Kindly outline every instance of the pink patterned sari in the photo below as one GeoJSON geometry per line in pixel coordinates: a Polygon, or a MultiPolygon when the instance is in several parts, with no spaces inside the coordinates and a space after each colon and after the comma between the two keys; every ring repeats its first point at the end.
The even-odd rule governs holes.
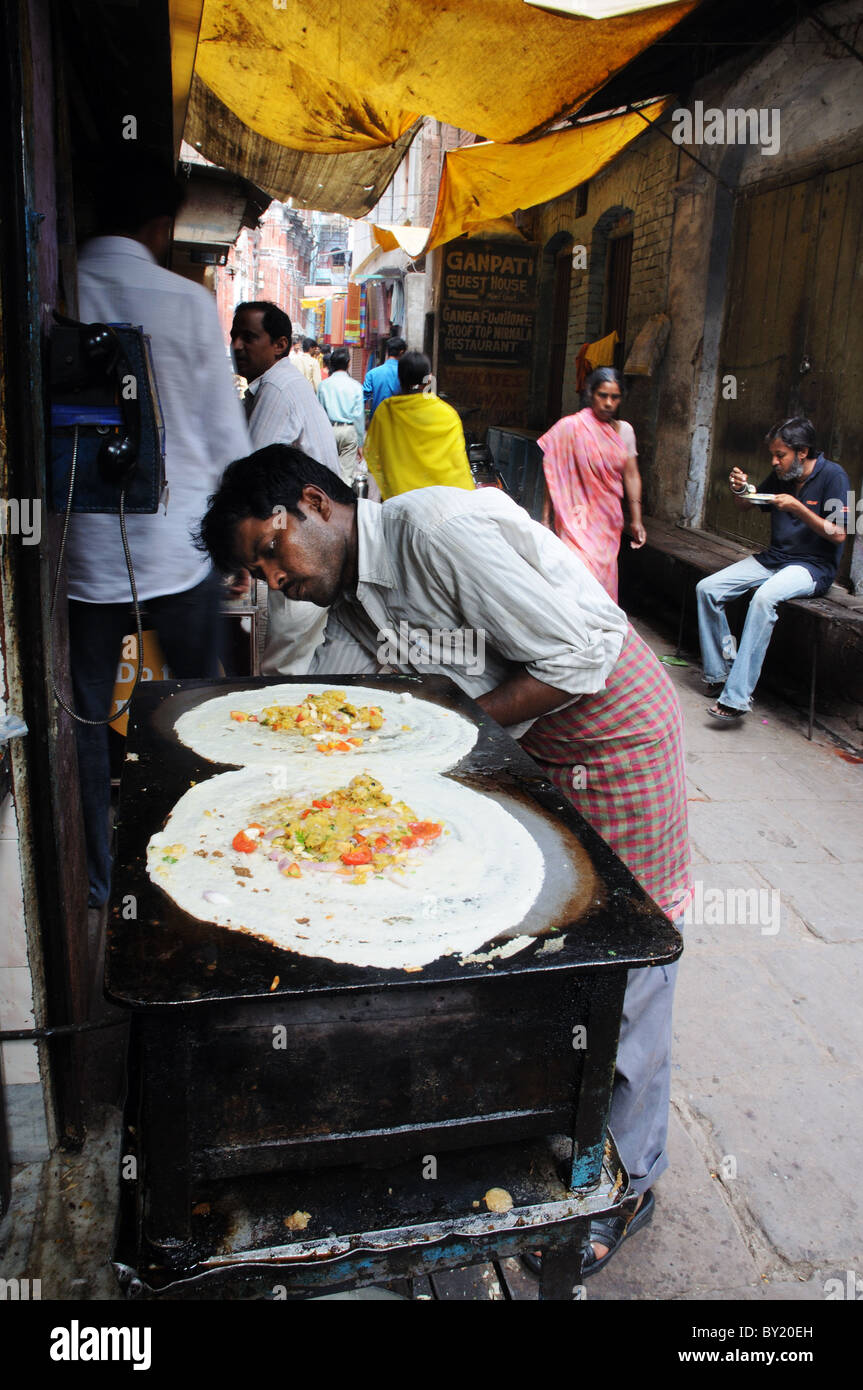
{"type": "Polygon", "coordinates": [[[588,407],[559,421],[537,441],[543,452],[545,480],[555,513],[555,531],[560,538],[575,551],[616,603],[618,591],[617,557],[623,525],[623,472],[627,459],[627,448],[618,431],[611,425],[600,421],[588,407]]]}

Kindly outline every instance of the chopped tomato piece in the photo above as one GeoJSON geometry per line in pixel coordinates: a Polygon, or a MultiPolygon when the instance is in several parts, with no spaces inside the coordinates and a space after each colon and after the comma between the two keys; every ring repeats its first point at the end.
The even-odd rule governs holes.
{"type": "Polygon", "coordinates": [[[341,858],[342,862],[346,865],[358,865],[370,863],[372,859],[372,850],[366,845],[360,845],[356,849],[342,853],[341,858]]]}
{"type": "Polygon", "coordinates": [[[285,875],[294,878],[299,878],[302,876],[300,866],[294,862],[284,868],[281,872],[285,875]]]}
{"type": "Polygon", "coordinates": [[[248,722],[259,722],[258,716],[253,714],[248,716],[248,722]]]}
{"type": "Polygon", "coordinates": [[[244,853],[250,853],[256,850],[258,844],[258,840],[247,836],[245,832],[241,830],[235,836],[232,842],[232,847],[237,851],[244,853]]]}
{"type": "Polygon", "coordinates": [[[374,841],[374,847],[379,850],[383,850],[389,846],[390,842],[387,836],[381,833],[374,841]]]}
{"type": "Polygon", "coordinates": [[[332,806],[332,801],[325,799],[318,800],[313,800],[312,806],[319,809],[330,809],[332,806]]]}
{"type": "Polygon", "coordinates": [[[442,831],[442,825],[438,823],[426,822],[419,822],[408,825],[410,830],[417,840],[428,840],[438,837],[442,831]]]}
{"type": "Polygon", "coordinates": [[[346,741],[350,744],[358,747],[362,746],[363,741],[362,738],[356,737],[351,737],[346,741]]]}
{"type": "Polygon", "coordinates": [[[243,722],[247,720],[248,716],[244,711],[235,710],[230,712],[231,719],[239,722],[243,722]]]}
{"type": "Polygon", "coordinates": [[[350,751],[350,746],[348,742],[340,741],[335,743],[335,747],[337,751],[350,751]]]}
{"type": "Polygon", "coordinates": [[[416,838],[411,836],[404,836],[399,842],[399,848],[408,849],[415,847],[418,842],[416,838]]]}

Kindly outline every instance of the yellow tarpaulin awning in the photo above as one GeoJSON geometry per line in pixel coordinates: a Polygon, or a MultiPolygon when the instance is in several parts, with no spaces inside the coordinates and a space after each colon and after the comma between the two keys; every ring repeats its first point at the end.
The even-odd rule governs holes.
{"type": "Polygon", "coordinates": [[[376,205],[405,155],[420,125],[413,127],[393,145],[353,153],[337,154],[309,154],[287,148],[254,133],[237,117],[195,76],[191,84],[185,138],[210,161],[246,178],[281,202],[291,197],[304,208],[339,212],[348,217],[361,218],[376,205]]]}
{"type": "Polygon", "coordinates": [[[560,131],[523,145],[478,144],[446,153],[432,228],[426,229],[410,226],[374,227],[377,244],[389,250],[397,245],[414,258],[465,233],[472,233],[517,209],[526,209],[560,196],[593,177],[666,110],[670,98],[664,98],[631,112],[615,114],[560,131]]]}
{"type": "Polygon", "coordinates": [[[391,144],[407,133],[421,115],[429,116],[502,143],[530,136],[577,109],[635,57],[693,9],[698,0],[680,0],[657,9],[596,22],[538,10],[518,0],[392,0],[362,7],[353,0],[334,0],[319,7],[288,0],[239,6],[235,0],[205,0],[195,64],[196,74],[217,99],[253,133],[287,148],[322,154],[367,150],[391,144]]]}
{"type": "Polygon", "coordinates": [[[594,176],[666,109],[667,98],[644,106],[640,112],[617,115],[551,134],[524,145],[478,144],[447,153],[433,222],[426,250],[442,244],[498,216],[554,199],[594,176]]]}

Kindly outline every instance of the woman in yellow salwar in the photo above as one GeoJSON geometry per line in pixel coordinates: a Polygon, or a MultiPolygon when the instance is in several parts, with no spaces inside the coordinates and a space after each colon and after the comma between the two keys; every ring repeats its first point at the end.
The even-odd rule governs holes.
{"type": "Polygon", "coordinates": [[[425,390],[431,378],[431,364],[425,354],[407,351],[398,361],[400,393],[384,399],[374,412],[366,438],[364,452],[369,469],[379,486],[384,500],[408,491],[431,486],[447,486],[473,490],[474,484],[468,462],[461,420],[453,408],[425,390]]]}

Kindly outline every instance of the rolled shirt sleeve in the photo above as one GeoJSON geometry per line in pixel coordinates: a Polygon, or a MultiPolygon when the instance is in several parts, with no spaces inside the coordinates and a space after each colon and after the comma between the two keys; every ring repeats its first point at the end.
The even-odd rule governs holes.
{"type": "Polygon", "coordinates": [[[427,623],[449,626],[447,610],[456,607],[463,626],[483,632],[485,643],[507,661],[524,668],[538,680],[573,695],[592,694],[602,689],[618,657],[628,628],[628,619],[576,556],[548,530],[531,521],[523,509],[514,506],[496,516],[464,513],[427,529],[405,528],[404,545],[415,552],[416,580],[425,575],[427,623]]]}

